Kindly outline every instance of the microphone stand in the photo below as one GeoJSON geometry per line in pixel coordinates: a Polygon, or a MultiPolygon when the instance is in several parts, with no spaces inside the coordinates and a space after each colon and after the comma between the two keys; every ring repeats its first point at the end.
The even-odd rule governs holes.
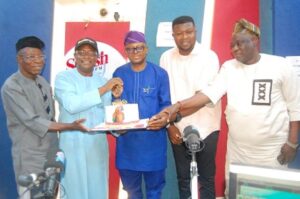
{"type": "Polygon", "coordinates": [[[204,149],[205,145],[203,141],[200,137],[200,134],[196,127],[192,126],[194,125],[190,125],[186,127],[185,128],[183,132],[184,136],[183,135],[183,140],[192,157],[192,159],[190,165],[190,185],[191,199],[198,199],[198,173],[196,157],[196,153],[201,151],[204,149]]]}
{"type": "Polygon", "coordinates": [[[198,174],[196,158],[196,152],[191,152],[192,159],[190,165],[190,176],[191,180],[190,184],[191,194],[191,199],[198,199],[198,174]]]}

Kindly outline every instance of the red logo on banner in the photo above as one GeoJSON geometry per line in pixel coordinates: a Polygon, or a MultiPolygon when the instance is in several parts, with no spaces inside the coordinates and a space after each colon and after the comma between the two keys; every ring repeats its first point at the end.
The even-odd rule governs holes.
{"type": "Polygon", "coordinates": [[[88,37],[92,38],[97,41],[99,56],[97,63],[94,69],[99,75],[104,77],[108,79],[111,78],[112,74],[117,67],[126,63],[123,42],[125,34],[129,31],[129,22],[90,22],[88,27],[86,27],[84,22],[66,22],[65,49],[65,67],[66,69],[75,67],[74,52],[74,48],[77,41],[78,40],[84,37],[88,37]]]}
{"type": "MultiPolygon", "coordinates": [[[[99,54],[99,58],[97,59],[96,66],[99,66],[108,64],[109,60],[108,62],[108,54],[104,54],[104,53],[102,50],[99,54]]],[[[74,58],[71,58],[67,59],[67,60],[66,64],[68,68],[75,68],[75,60],[74,58]]]]}

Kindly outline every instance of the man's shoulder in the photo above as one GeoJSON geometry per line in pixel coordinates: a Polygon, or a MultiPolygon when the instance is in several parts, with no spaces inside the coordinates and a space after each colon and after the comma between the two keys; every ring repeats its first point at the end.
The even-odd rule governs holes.
{"type": "Polygon", "coordinates": [[[73,76],[75,73],[76,68],[72,68],[74,69],[69,69],[61,71],[56,74],[55,79],[57,79],[64,78],[62,79],[73,76]]]}
{"type": "Polygon", "coordinates": [[[19,83],[17,83],[19,79],[18,77],[18,73],[14,73],[8,77],[5,81],[2,87],[2,88],[6,88],[10,86],[14,86],[19,83]]]}
{"type": "Polygon", "coordinates": [[[124,64],[120,66],[115,69],[115,73],[119,71],[129,70],[130,68],[130,62],[125,64],[124,64]]]}
{"type": "Polygon", "coordinates": [[[113,73],[113,77],[124,77],[126,73],[127,74],[131,72],[130,62],[125,64],[124,64],[116,68],[114,72],[113,73]]]}
{"type": "Polygon", "coordinates": [[[165,57],[169,56],[173,54],[177,54],[176,53],[178,54],[178,51],[176,47],[171,47],[173,48],[168,49],[162,53],[161,57],[165,57]]]}
{"type": "Polygon", "coordinates": [[[69,69],[63,70],[57,73],[57,75],[65,74],[74,73],[74,71],[77,69],[75,68],[71,68],[73,69],[69,69]]]}
{"type": "Polygon", "coordinates": [[[271,61],[272,60],[277,61],[282,60],[283,61],[286,59],[284,57],[276,55],[261,53],[260,54],[262,59],[266,60],[270,60],[271,61]]]}
{"type": "Polygon", "coordinates": [[[24,80],[20,73],[16,72],[17,73],[14,73],[6,79],[4,83],[1,88],[1,92],[3,99],[5,95],[14,91],[21,92],[26,87],[28,87],[28,82],[24,80]]]}
{"type": "Polygon", "coordinates": [[[211,56],[217,57],[217,53],[213,50],[208,47],[203,45],[203,44],[196,42],[195,44],[194,51],[195,53],[200,55],[204,57],[211,56]]]}
{"type": "Polygon", "coordinates": [[[165,71],[165,69],[161,67],[161,66],[156,64],[152,62],[147,61],[147,67],[151,67],[158,71],[165,71]]]}
{"type": "Polygon", "coordinates": [[[236,66],[242,64],[235,59],[229,59],[225,61],[224,62],[221,67],[221,68],[225,68],[229,69],[232,68],[236,68],[236,66]]]}

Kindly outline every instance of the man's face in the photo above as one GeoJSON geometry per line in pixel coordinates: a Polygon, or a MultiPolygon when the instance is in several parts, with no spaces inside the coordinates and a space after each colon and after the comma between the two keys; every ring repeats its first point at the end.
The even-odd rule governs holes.
{"type": "Polygon", "coordinates": [[[89,45],[88,44],[80,46],[81,47],[76,50],[74,55],[75,57],[75,63],[77,68],[80,73],[90,75],[93,71],[94,66],[95,66],[97,61],[98,55],[95,49],[89,45]]]}
{"type": "Polygon", "coordinates": [[[253,64],[258,60],[256,60],[258,52],[258,38],[255,36],[249,33],[245,32],[246,33],[238,33],[234,35],[233,35],[230,46],[232,55],[239,61],[245,64],[253,64]]]}
{"type": "Polygon", "coordinates": [[[186,22],[188,23],[178,24],[173,27],[173,37],[181,55],[188,55],[193,50],[196,40],[196,30],[194,24],[191,22],[186,22]]]}
{"type": "Polygon", "coordinates": [[[37,48],[36,48],[27,47],[20,50],[17,55],[17,61],[19,65],[20,69],[20,71],[24,76],[29,78],[31,79],[35,79],[41,72],[45,64],[45,56],[43,53],[43,51],[37,48]]]}
{"type": "Polygon", "coordinates": [[[136,65],[140,65],[144,63],[146,59],[146,54],[147,56],[148,49],[145,43],[141,42],[137,42],[139,43],[131,43],[126,45],[125,47],[125,51],[129,59],[133,66],[136,65]]]}

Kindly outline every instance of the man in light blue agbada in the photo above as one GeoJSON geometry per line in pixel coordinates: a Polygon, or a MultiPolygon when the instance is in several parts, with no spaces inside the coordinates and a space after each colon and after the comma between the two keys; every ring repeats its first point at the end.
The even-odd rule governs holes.
{"type": "MultiPolygon", "coordinates": [[[[98,51],[97,44],[92,38],[83,38],[76,43],[75,50],[75,60],[76,68],[64,71],[58,74],[55,81],[55,96],[59,104],[60,115],[59,116],[59,121],[72,121],[76,118],[86,117],[85,126],[91,128],[103,122],[105,117],[104,106],[111,104],[111,90],[117,86],[123,85],[121,78],[114,78],[108,81],[98,75],[94,74],[93,70],[98,57],[98,51]]],[[[59,142],[60,148],[64,151],[66,159],[66,168],[61,181],[64,188],[60,190],[62,198],[75,199],[108,199],[108,146],[106,134],[104,132],[90,133],[83,133],[79,131],[70,133],[68,132],[60,136],[59,142]]]]}

